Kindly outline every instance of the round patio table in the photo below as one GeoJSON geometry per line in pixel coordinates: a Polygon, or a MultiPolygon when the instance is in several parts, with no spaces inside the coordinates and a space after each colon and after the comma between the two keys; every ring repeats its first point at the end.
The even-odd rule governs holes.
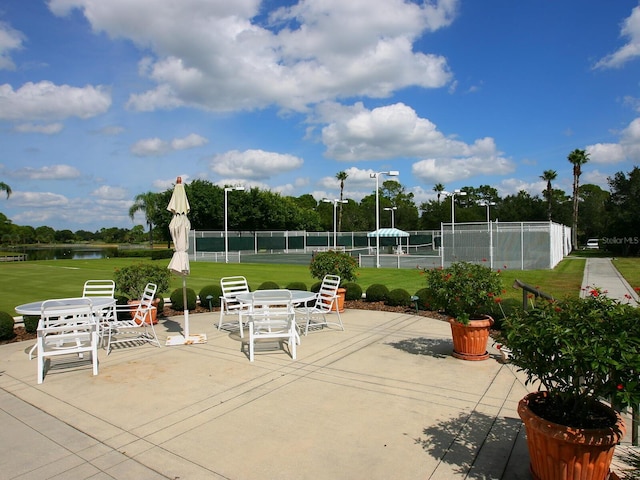
{"type": "MultiPolygon", "coordinates": [[[[54,306],[66,310],[75,306],[81,307],[83,304],[82,300],[87,300],[85,299],[76,297],[74,298],[65,298],[48,300],[48,307],[54,306]]],[[[40,316],[41,314],[43,301],[38,301],[17,306],[15,309],[18,314],[40,316]]],[[[117,299],[106,297],[85,297],[90,298],[94,310],[101,310],[115,305],[117,299]]]]}

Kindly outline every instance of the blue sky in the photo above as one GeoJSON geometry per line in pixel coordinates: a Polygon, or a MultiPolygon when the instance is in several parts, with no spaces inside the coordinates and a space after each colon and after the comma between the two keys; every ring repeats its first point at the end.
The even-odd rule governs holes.
{"type": "Polygon", "coordinates": [[[188,182],[200,178],[221,185],[255,186],[294,196],[310,193],[318,199],[340,195],[336,172],[346,171],[345,196],[358,201],[376,189],[369,173],[399,170],[399,182],[420,202],[434,199],[433,185],[441,182],[447,190],[468,186],[493,185],[503,197],[524,190],[539,196],[546,185],[539,177],[550,168],[559,174],[554,186],[571,194],[572,168],[566,157],[575,148],[586,149],[592,159],[584,166],[581,182],[608,188],[606,178],[618,171],[629,172],[640,158],[640,6],[637,0],[427,0],[233,0],[4,0],[0,5],[0,180],[10,185],[14,194],[0,200],[0,210],[15,224],[90,231],[113,226],[129,228],[144,221],[141,216],[132,221],[127,212],[136,194],[169,189],[178,175],[188,182]]]}

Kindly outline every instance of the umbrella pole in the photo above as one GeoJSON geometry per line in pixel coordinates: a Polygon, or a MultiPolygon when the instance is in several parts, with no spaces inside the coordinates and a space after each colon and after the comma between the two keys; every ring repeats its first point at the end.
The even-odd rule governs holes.
{"type": "Polygon", "coordinates": [[[187,302],[186,278],[187,277],[183,276],[183,299],[184,309],[185,327],[184,332],[185,340],[188,340],[190,334],[189,331],[189,320],[188,316],[189,314],[187,302]]]}

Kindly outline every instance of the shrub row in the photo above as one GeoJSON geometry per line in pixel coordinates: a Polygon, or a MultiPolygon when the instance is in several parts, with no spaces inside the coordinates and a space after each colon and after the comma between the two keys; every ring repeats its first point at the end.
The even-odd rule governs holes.
{"type": "MultiPolygon", "coordinates": [[[[341,285],[346,290],[345,300],[350,301],[363,300],[369,302],[383,302],[390,306],[412,306],[411,294],[404,289],[399,288],[390,291],[384,284],[373,284],[367,288],[364,300],[362,287],[354,282],[348,282],[341,285]]],[[[195,310],[198,298],[202,307],[209,308],[220,308],[220,297],[222,293],[219,284],[210,284],[201,288],[197,295],[193,289],[187,288],[187,302],[189,310],[195,310]]],[[[179,288],[173,291],[170,296],[173,310],[184,310],[183,289],[179,288]]],[[[427,310],[427,289],[423,288],[414,293],[418,298],[418,306],[427,310]]],[[[259,285],[255,290],[277,289],[282,288],[276,283],[269,280],[259,285]]],[[[307,285],[302,282],[292,282],[284,287],[291,290],[307,290],[307,285]]],[[[310,286],[309,292],[318,292],[321,286],[321,282],[317,282],[310,286]]]]}

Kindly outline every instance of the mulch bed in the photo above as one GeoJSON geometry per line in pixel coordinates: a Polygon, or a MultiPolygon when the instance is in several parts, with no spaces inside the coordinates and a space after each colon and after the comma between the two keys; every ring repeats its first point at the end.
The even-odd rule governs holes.
{"type": "MultiPolygon", "coordinates": [[[[357,300],[355,301],[345,301],[345,309],[354,309],[390,312],[412,314],[441,320],[445,321],[447,317],[436,312],[420,310],[416,313],[415,307],[408,307],[402,306],[394,307],[386,305],[382,302],[369,302],[357,300]]],[[[0,340],[0,345],[36,339],[36,333],[27,333],[24,327],[20,326],[14,329],[15,337],[9,340],[0,340]]],[[[181,315],[185,312],[173,310],[166,305],[159,317],[168,317],[181,315]]],[[[195,310],[189,310],[193,314],[209,312],[209,309],[198,305],[195,310]]],[[[219,308],[214,308],[214,311],[219,311],[219,308]]]]}

